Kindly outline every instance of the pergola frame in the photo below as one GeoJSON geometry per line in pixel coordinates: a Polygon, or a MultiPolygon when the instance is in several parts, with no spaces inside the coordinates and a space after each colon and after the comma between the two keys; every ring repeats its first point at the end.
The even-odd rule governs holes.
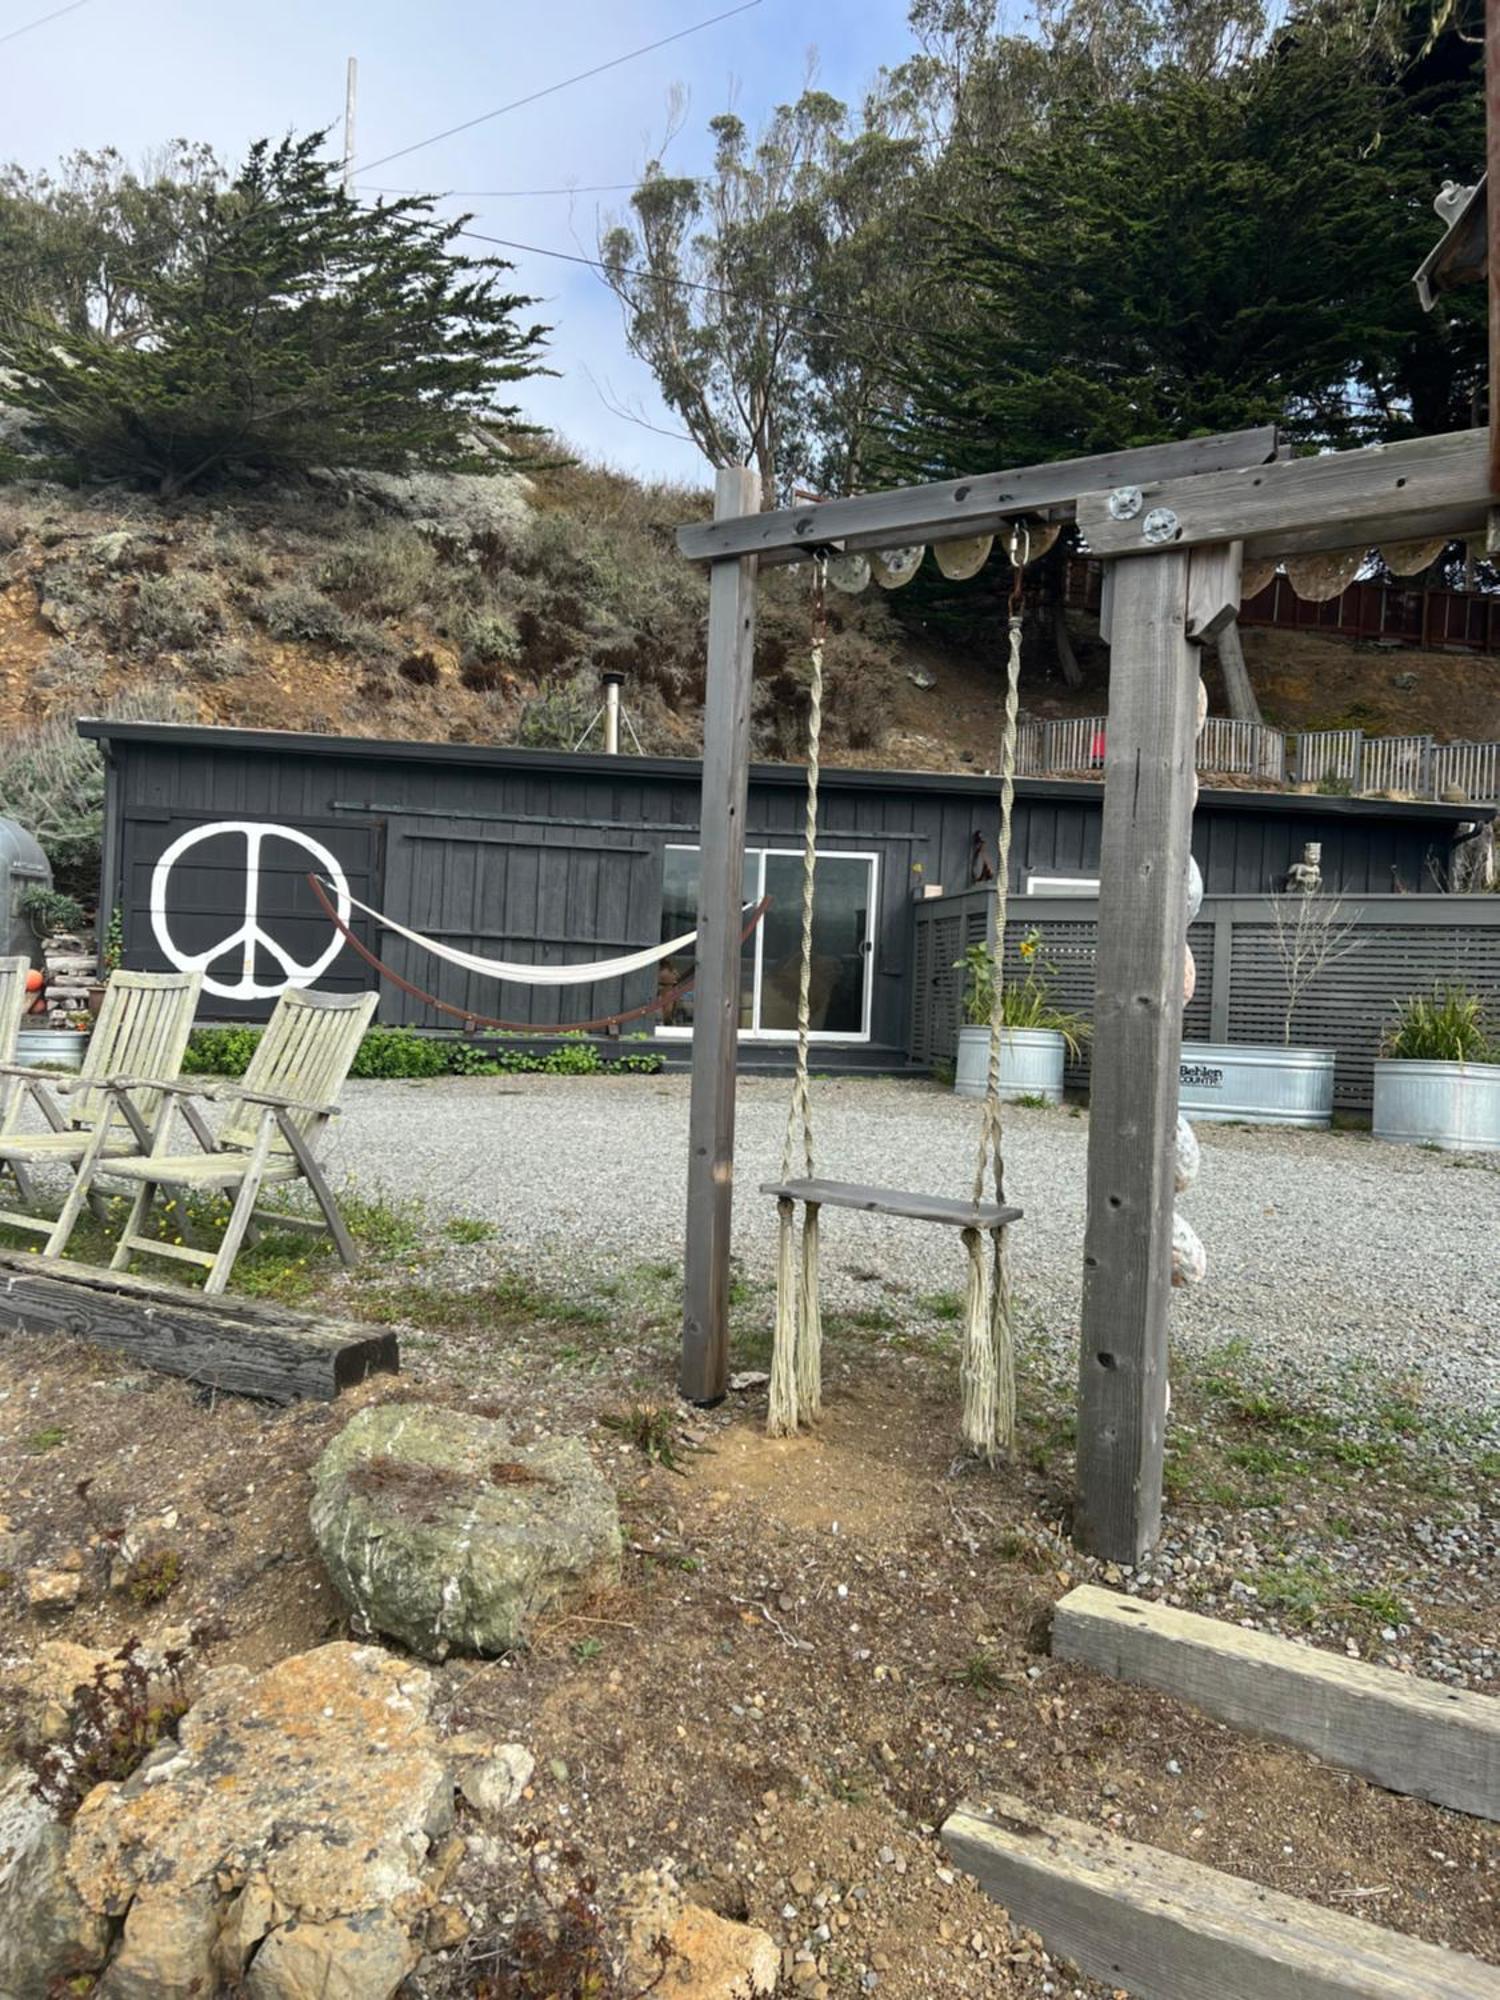
{"type": "Polygon", "coordinates": [[[1105,559],[1105,634],[1111,649],[1104,793],[1080,1356],[1076,1538],[1093,1554],[1133,1564],[1160,1533],[1174,1168],[1199,646],[1238,612],[1242,561],[1484,531],[1490,506],[1488,433],[1480,430],[1295,460],[1278,451],[1274,430],[1262,429],[761,513],[757,474],[742,467],[718,472],[713,520],[678,530],[680,552],[710,566],[710,587],[681,1393],[697,1403],[714,1403],[726,1392],[739,956],[757,568],[828,551],[885,548],[993,532],[1021,517],[1076,520],[1092,553],[1105,559]]]}

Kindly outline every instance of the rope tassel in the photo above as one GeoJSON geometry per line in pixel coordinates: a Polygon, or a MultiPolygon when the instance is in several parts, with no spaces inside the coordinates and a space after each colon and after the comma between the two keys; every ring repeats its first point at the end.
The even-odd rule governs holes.
{"type": "Polygon", "coordinates": [[[785,1196],[778,1201],[779,1228],[776,1314],[773,1343],[767,1427],[769,1436],[794,1436],[798,1427],[797,1351],[798,1339],[798,1280],[795,1237],[795,1204],[785,1196]]]}
{"type": "Polygon", "coordinates": [[[996,1433],[996,1355],[991,1322],[992,1304],[990,1271],[986,1262],[981,1231],[966,1228],[962,1237],[969,1257],[960,1379],[962,1394],[962,1438],[967,1449],[988,1459],[994,1456],[996,1433]]]}
{"type": "Polygon", "coordinates": [[[801,1240],[800,1321],[797,1331],[795,1370],[797,1416],[800,1421],[815,1422],[822,1412],[822,1342],[819,1279],[819,1205],[808,1202],[805,1206],[801,1240]]]}
{"type": "Polygon", "coordinates": [[[998,1448],[1009,1451],[1015,1442],[1017,1404],[1014,1336],[1007,1247],[1004,1231],[997,1231],[993,1239],[993,1265],[990,1300],[990,1338],[996,1378],[994,1436],[998,1448]]]}

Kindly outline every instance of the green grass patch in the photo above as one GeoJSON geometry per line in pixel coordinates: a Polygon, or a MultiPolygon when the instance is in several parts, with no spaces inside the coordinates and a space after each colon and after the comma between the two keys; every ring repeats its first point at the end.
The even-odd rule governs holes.
{"type": "Polygon", "coordinates": [[[963,1317],[966,1303],[962,1295],[956,1292],[949,1291],[924,1295],[916,1301],[921,1311],[930,1317],[947,1322],[957,1321],[963,1317]]]}
{"type": "Polygon", "coordinates": [[[494,1224],[481,1218],[458,1216],[449,1219],[443,1226],[443,1234],[450,1241],[460,1244],[478,1244],[492,1239],[497,1232],[494,1224]]]}

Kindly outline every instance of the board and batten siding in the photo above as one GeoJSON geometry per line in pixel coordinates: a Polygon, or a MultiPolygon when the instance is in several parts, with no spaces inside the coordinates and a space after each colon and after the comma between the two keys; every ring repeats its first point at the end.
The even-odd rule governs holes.
{"type": "MultiPolygon", "coordinates": [[[[695,761],[368,741],[167,725],[82,722],[83,733],[104,738],[108,756],[103,902],[122,911],[126,966],[158,970],[168,963],[151,921],[150,886],[157,860],[183,834],[223,822],[248,822],[312,839],[335,858],[355,895],[399,921],[467,951],[525,962],[574,963],[655,943],[660,933],[663,856],[668,845],[697,845],[700,773],[695,761]]],[[[831,769],[823,773],[820,844],[824,852],[872,852],[878,857],[871,1044],[903,1051],[920,982],[914,984],[914,893],[923,886],[961,892],[969,884],[977,835],[994,858],[998,783],[986,776],[831,769]]],[[[1382,891],[1397,877],[1409,887],[1446,862],[1458,810],[1205,791],[1194,830],[1210,891],[1256,894],[1272,886],[1311,840],[1322,841],[1326,878],[1347,891],[1382,891]]],[[[552,989],[504,985],[447,965],[360,918],[354,928],[400,973],[457,1007],[546,1028],[639,1005],[655,995],[655,970],[622,981],[552,989]]],[[[1010,884],[1019,893],[1032,875],[1091,878],[1098,871],[1101,788],[1085,782],[1019,781],[1010,884]]],[[[193,846],[172,869],[168,921],[179,950],[208,951],[243,921],[248,889],[229,833],[193,846]]],[[[314,855],[274,833],[262,842],[255,894],[261,924],[299,964],[313,961],[332,939],[304,879],[314,855]]],[[[746,841],[753,846],[799,848],[806,780],[798,767],[752,766],[746,841]]],[[[382,986],[381,1021],[422,1026],[456,1025],[391,985],[382,986]]],[[[375,976],[345,947],[316,981],[330,989],[365,987],[375,976]]],[[[207,995],[203,1018],[262,1019],[272,1000],[207,995]]],[[[1081,973],[1077,941],[1048,937],[1069,951],[1068,993],[1081,973]]],[[[264,984],[274,983],[275,966],[261,953],[264,984]]]]}

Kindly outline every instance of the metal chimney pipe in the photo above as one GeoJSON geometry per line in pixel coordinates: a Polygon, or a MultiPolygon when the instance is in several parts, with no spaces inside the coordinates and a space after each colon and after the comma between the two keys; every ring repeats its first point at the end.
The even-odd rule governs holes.
{"type": "Polygon", "coordinates": [[[602,676],[605,697],[604,718],[604,751],[606,755],[616,756],[620,755],[620,690],[624,676],[617,671],[606,671],[602,676]]]}

